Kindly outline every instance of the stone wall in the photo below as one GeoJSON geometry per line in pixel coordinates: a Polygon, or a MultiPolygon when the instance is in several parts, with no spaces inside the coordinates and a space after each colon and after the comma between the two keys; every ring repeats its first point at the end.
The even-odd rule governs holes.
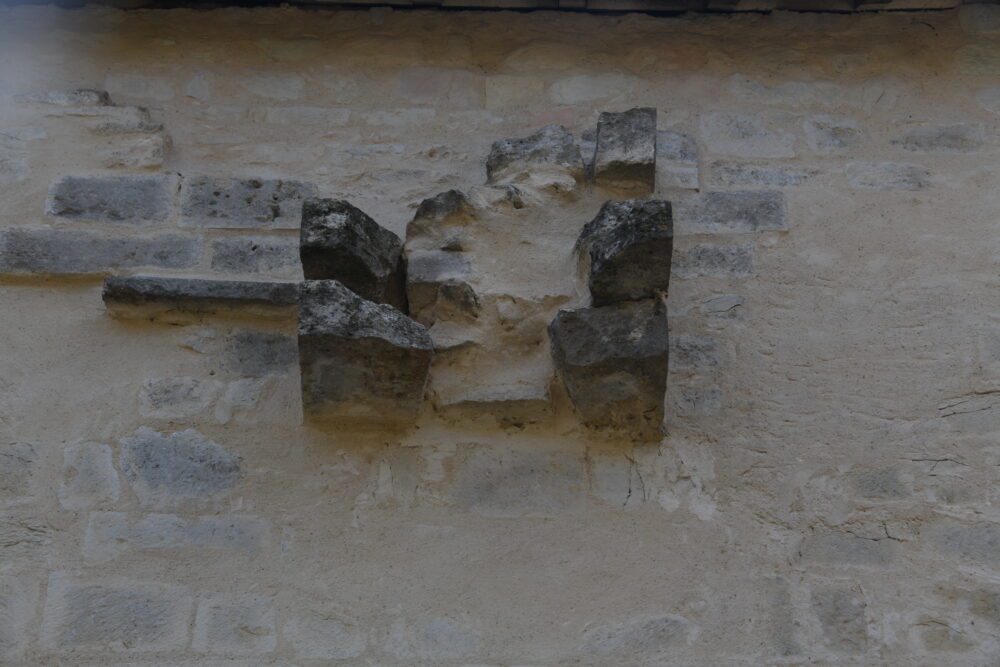
{"type": "Polygon", "coordinates": [[[1000,648],[1000,516],[992,510],[1000,461],[1000,302],[998,206],[1000,11],[988,5],[925,13],[642,16],[488,12],[306,11],[290,8],[146,11],[0,7],[0,595],[0,663],[16,665],[505,665],[994,664],[1000,648]],[[345,198],[401,237],[427,197],[484,185],[492,142],[561,123],[592,156],[599,112],[657,108],[656,198],[672,201],[675,220],[665,438],[649,443],[596,435],[581,426],[548,361],[545,314],[576,299],[572,243],[610,194],[597,187],[533,180],[540,197],[486,202],[508,224],[477,227],[477,261],[495,257],[476,283],[488,318],[475,343],[498,354],[434,369],[418,422],[409,430],[351,430],[303,422],[294,317],[236,307],[227,312],[109,313],[101,299],[106,275],[299,281],[298,211],[305,196],[345,198]],[[504,386],[508,371],[543,418],[501,418],[494,392],[470,397],[470,385],[504,386]]]}

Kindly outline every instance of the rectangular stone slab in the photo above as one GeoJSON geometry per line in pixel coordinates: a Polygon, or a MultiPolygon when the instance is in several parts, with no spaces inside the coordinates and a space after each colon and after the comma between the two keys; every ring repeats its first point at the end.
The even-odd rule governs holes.
{"type": "Polygon", "coordinates": [[[642,107],[619,113],[601,112],[598,123],[593,171],[594,182],[601,186],[611,186],[643,194],[652,193],[655,187],[656,173],[656,108],[642,107]]]}
{"type": "Polygon", "coordinates": [[[104,284],[103,299],[108,309],[118,316],[145,317],[154,314],[171,311],[194,313],[235,312],[278,317],[290,317],[298,303],[299,283],[289,282],[237,281],[162,277],[116,276],[107,278],[104,284]]]}

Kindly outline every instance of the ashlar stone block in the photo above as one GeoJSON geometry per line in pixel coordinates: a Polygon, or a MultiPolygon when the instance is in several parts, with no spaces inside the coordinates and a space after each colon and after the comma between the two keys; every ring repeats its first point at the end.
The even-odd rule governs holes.
{"type": "Polygon", "coordinates": [[[337,280],[305,281],[303,286],[299,314],[299,354],[301,370],[303,407],[306,414],[317,420],[339,422],[404,423],[413,419],[420,409],[433,350],[432,338],[424,327],[392,307],[365,300],[337,280]]]}
{"type": "Polygon", "coordinates": [[[53,183],[50,188],[46,211],[48,215],[68,218],[137,225],[147,225],[165,221],[170,214],[174,189],[174,178],[164,175],[143,176],[129,175],[125,176],[67,176],[53,183]]]}
{"type": "Polygon", "coordinates": [[[235,179],[200,176],[187,179],[182,188],[181,226],[222,229],[237,228],[293,229],[299,227],[299,214],[304,200],[317,194],[317,187],[312,183],[290,180],[262,179],[235,179]]]}
{"type": "Polygon", "coordinates": [[[300,249],[303,271],[306,280],[336,280],[366,300],[390,304],[405,311],[404,279],[405,269],[402,257],[403,241],[363,212],[344,200],[310,199],[303,204],[300,249]]]}
{"type": "Polygon", "coordinates": [[[656,108],[640,107],[619,113],[605,112],[599,115],[596,138],[597,142],[593,165],[594,183],[603,186],[608,185],[646,194],[653,193],[656,181],[656,150],[657,144],[656,121],[656,108]]]}
{"type": "Polygon", "coordinates": [[[577,248],[589,256],[589,286],[594,306],[603,306],[620,301],[645,299],[668,290],[670,276],[673,241],[673,225],[671,204],[665,201],[644,199],[606,202],[596,217],[584,227],[578,240],[577,248]]]}
{"type": "Polygon", "coordinates": [[[669,352],[666,308],[658,298],[601,307],[559,311],[549,328],[554,362],[576,411],[587,426],[598,429],[620,431],[638,439],[649,440],[658,438],[661,432],[669,352]]]}
{"type": "Polygon", "coordinates": [[[528,137],[507,139],[494,142],[487,160],[487,174],[489,183],[518,182],[524,179],[525,174],[535,171],[554,170],[564,172],[576,179],[582,178],[584,173],[584,165],[580,150],[571,133],[562,126],[553,124],[543,128],[528,137]]]}

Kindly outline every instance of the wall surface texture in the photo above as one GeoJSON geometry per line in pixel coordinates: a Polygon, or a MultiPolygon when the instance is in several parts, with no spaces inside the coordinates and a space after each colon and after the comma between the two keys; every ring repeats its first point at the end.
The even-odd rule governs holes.
{"type": "Polygon", "coordinates": [[[0,663],[7,665],[998,665],[1000,657],[1000,309],[1000,9],[853,15],[812,14],[644,16],[493,12],[309,11],[288,8],[141,11],[0,7],[0,663]],[[483,323],[471,345],[483,354],[435,364],[419,421],[409,431],[351,430],[303,423],[294,319],[251,314],[116,317],[101,302],[101,278],[107,274],[297,280],[299,204],[311,195],[344,198],[401,236],[423,198],[461,189],[487,214],[474,237],[483,323]],[[582,303],[572,258],[574,239],[610,194],[573,181],[524,182],[524,202],[489,198],[484,164],[492,142],[561,123],[592,153],[597,114],[640,106],[658,109],[657,196],[675,204],[673,276],[667,301],[671,344],[664,438],[642,444],[582,429],[553,372],[544,329],[556,308],[582,303]]]}

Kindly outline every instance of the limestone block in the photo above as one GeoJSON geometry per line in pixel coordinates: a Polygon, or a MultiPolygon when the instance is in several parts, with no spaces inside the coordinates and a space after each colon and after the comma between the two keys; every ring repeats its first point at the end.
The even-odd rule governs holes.
{"type": "Polygon", "coordinates": [[[147,652],[183,649],[187,644],[192,601],[185,587],[150,582],[119,579],[89,582],[78,580],[58,571],[50,576],[41,633],[43,645],[60,652],[84,650],[126,652],[147,652]]]}
{"type": "Polygon", "coordinates": [[[463,192],[456,190],[449,190],[422,201],[418,207],[413,219],[406,228],[406,250],[434,250],[463,251],[464,228],[472,221],[474,210],[468,198],[463,192]]]}
{"type": "Polygon", "coordinates": [[[202,414],[214,403],[221,393],[223,386],[221,382],[190,377],[171,377],[169,378],[150,378],[144,381],[139,393],[139,414],[143,417],[155,419],[176,420],[193,418],[202,414]]]}
{"type": "Polygon", "coordinates": [[[38,459],[38,455],[34,446],[28,443],[20,442],[0,444],[0,504],[14,503],[26,500],[31,492],[32,479],[38,459]]]}
{"type": "Polygon", "coordinates": [[[855,188],[878,190],[898,190],[915,191],[929,187],[931,183],[931,175],[928,169],[920,165],[901,163],[876,163],[861,162],[848,164],[846,169],[849,182],[855,188]]]}
{"type": "Polygon", "coordinates": [[[135,552],[168,554],[172,551],[196,549],[232,552],[256,552],[266,543],[269,530],[265,520],[253,516],[225,515],[188,518],[169,514],[148,514],[134,519],[121,512],[91,512],[85,532],[83,552],[86,559],[92,562],[104,562],[135,552]]]}
{"type": "Polygon", "coordinates": [[[406,289],[410,312],[415,320],[428,327],[439,319],[475,318],[479,311],[479,301],[469,282],[471,270],[469,260],[464,253],[441,251],[414,251],[407,254],[406,289]]]}
{"type": "Polygon", "coordinates": [[[576,411],[587,426],[625,432],[642,439],[655,439],[659,437],[664,414],[663,405],[668,365],[668,335],[666,309],[657,298],[602,307],[560,311],[549,327],[554,362],[576,411]]]}
{"type": "Polygon", "coordinates": [[[66,509],[84,509],[118,501],[120,491],[118,475],[113,466],[112,453],[110,446],[94,443],[83,443],[67,447],[63,453],[63,478],[58,491],[59,502],[66,509]]]}
{"type": "Polygon", "coordinates": [[[783,193],[775,191],[737,191],[733,192],[712,192],[675,201],[675,218],[678,228],[691,233],[749,233],[761,231],[787,231],[786,207],[783,193]]]}
{"type": "Polygon", "coordinates": [[[231,598],[218,594],[211,594],[199,603],[192,642],[192,649],[201,653],[244,656],[265,654],[274,651],[277,643],[276,630],[276,613],[269,599],[262,596],[247,596],[239,598],[231,598]]]}
{"type": "Polygon", "coordinates": [[[925,125],[910,129],[900,136],[893,139],[890,143],[912,152],[935,153],[970,153],[978,150],[984,146],[986,137],[982,126],[969,124],[952,124],[948,125],[925,125]]]}
{"type": "Polygon", "coordinates": [[[705,244],[698,244],[682,250],[675,250],[671,265],[672,277],[686,279],[702,277],[717,277],[724,278],[749,276],[753,270],[753,247],[750,243],[731,246],[724,246],[705,244]]]}
{"type": "Polygon", "coordinates": [[[217,443],[206,438],[193,429],[167,434],[162,434],[144,427],[137,430],[133,436],[122,440],[119,464],[123,474],[130,484],[143,505],[169,505],[187,499],[209,499],[224,494],[239,483],[243,476],[240,457],[217,443]]]}
{"type": "Polygon", "coordinates": [[[284,273],[294,272],[299,266],[300,259],[297,239],[277,237],[254,237],[225,238],[213,241],[211,247],[212,253],[211,264],[212,270],[236,273],[284,273]]]}
{"type": "Polygon", "coordinates": [[[702,137],[710,152],[725,155],[760,158],[795,157],[795,135],[754,116],[719,112],[704,114],[700,120],[700,126],[702,137]]]}
{"type": "Polygon", "coordinates": [[[165,221],[171,213],[175,183],[174,178],[168,175],[130,176],[66,176],[56,181],[50,186],[45,214],[65,218],[135,225],[149,225],[165,221]]]}
{"type": "Polygon", "coordinates": [[[609,186],[644,195],[652,193],[656,185],[656,159],[657,155],[656,108],[642,107],[619,113],[605,112],[601,113],[598,120],[596,139],[596,148],[593,165],[593,177],[596,185],[609,186]]]}
{"type": "Polygon", "coordinates": [[[807,142],[812,150],[819,155],[833,155],[846,153],[862,143],[865,134],[855,119],[827,115],[816,115],[805,119],[802,124],[807,142]]]}
{"type": "Polygon", "coordinates": [[[493,143],[487,162],[488,183],[509,183],[532,182],[532,172],[554,172],[565,177],[564,184],[566,188],[572,188],[571,183],[583,178],[584,166],[580,151],[571,134],[562,126],[552,124],[527,137],[501,140],[493,143]]]}
{"type": "Polygon", "coordinates": [[[227,339],[224,352],[224,367],[232,373],[248,377],[262,377],[272,375],[280,375],[289,372],[296,362],[297,356],[296,342],[294,338],[278,333],[264,331],[240,330],[227,339]]]}
{"type": "Polygon", "coordinates": [[[812,607],[818,618],[825,638],[830,648],[838,652],[863,653],[867,647],[868,640],[865,613],[867,606],[860,590],[850,587],[825,587],[812,591],[811,598],[812,607]]]}
{"type": "Polygon", "coordinates": [[[209,313],[233,311],[268,316],[288,317],[298,302],[299,287],[297,283],[213,280],[132,276],[116,276],[105,279],[103,297],[106,307],[114,314],[121,317],[146,317],[152,314],[178,311],[190,313],[209,313]]]}
{"type": "Polygon", "coordinates": [[[405,301],[403,291],[405,268],[401,258],[402,242],[396,235],[382,227],[370,217],[344,200],[310,199],[303,204],[300,252],[305,280],[336,280],[366,300],[394,305],[405,312],[405,301]]]}
{"type": "Polygon", "coordinates": [[[13,575],[0,576],[0,664],[28,664],[20,662],[29,645],[38,602],[38,582],[29,577],[13,575]]]}
{"type": "Polygon", "coordinates": [[[299,353],[302,383],[302,398],[304,411],[316,420],[372,421],[376,423],[406,422],[413,419],[420,409],[433,349],[430,336],[425,328],[390,306],[377,304],[363,299],[336,280],[304,282],[299,313],[299,353]]]}
{"type": "Polygon", "coordinates": [[[390,627],[386,648],[389,653],[402,660],[413,662],[452,660],[470,657],[478,651],[482,643],[482,639],[476,631],[461,622],[446,617],[432,617],[415,620],[405,619],[396,619],[390,627]]]}
{"type": "Polygon", "coordinates": [[[299,229],[301,208],[305,199],[316,196],[318,188],[312,183],[290,180],[262,179],[237,179],[197,176],[185,180],[182,187],[181,226],[219,229],[236,228],[299,229]]]}
{"type": "Polygon", "coordinates": [[[23,227],[10,227],[0,233],[0,272],[20,274],[97,275],[124,268],[151,267],[170,269],[190,268],[200,261],[202,241],[196,237],[174,234],[162,234],[147,236],[109,236],[91,231],[46,229],[23,227]]]}
{"type": "Polygon", "coordinates": [[[695,139],[690,135],[674,131],[658,131],[657,135],[656,152],[656,179],[657,190],[670,189],[686,189],[695,190],[699,189],[698,147],[695,139]]]}
{"type": "Polygon", "coordinates": [[[644,658],[670,657],[678,647],[685,644],[689,630],[689,623],[682,617],[672,614],[658,614],[633,617],[623,622],[593,627],[583,634],[582,652],[604,656],[620,656],[620,659],[633,659],[640,655],[644,658]]]}
{"type": "Polygon", "coordinates": [[[714,162],[711,167],[711,178],[714,183],[725,186],[774,187],[784,187],[804,184],[818,174],[818,170],[812,169],[798,169],[773,167],[764,165],[721,162],[714,162]]]}
{"type": "Polygon", "coordinates": [[[596,217],[583,228],[577,243],[578,249],[589,257],[589,285],[593,306],[601,306],[620,301],[645,299],[668,291],[673,243],[673,224],[671,204],[665,201],[644,199],[631,199],[624,201],[609,201],[604,204],[596,217]]]}
{"type": "Polygon", "coordinates": [[[296,655],[303,659],[313,659],[334,660],[356,658],[363,654],[368,645],[363,629],[326,614],[314,613],[290,619],[283,627],[283,633],[296,655]]]}
{"type": "Polygon", "coordinates": [[[680,334],[672,337],[669,346],[670,350],[671,368],[678,370],[702,370],[719,365],[719,358],[714,339],[707,336],[695,334],[680,334]]]}

